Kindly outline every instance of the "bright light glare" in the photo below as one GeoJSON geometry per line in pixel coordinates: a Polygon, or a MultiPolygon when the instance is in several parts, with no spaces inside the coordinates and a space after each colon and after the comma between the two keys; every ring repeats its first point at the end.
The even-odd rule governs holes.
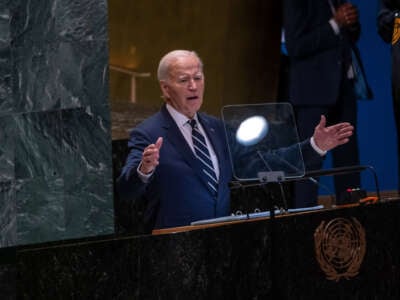
{"type": "Polygon", "coordinates": [[[243,121],[240,125],[236,133],[236,138],[239,143],[245,146],[249,146],[254,145],[261,141],[266,135],[268,131],[268,122],[264,117],[260,116],[252,116],[243,121]]]}

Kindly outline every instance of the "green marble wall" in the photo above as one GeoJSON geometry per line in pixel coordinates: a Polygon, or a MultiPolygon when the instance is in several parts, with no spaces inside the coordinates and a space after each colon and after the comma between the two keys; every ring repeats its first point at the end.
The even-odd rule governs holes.
{"type": "Polygon", "coordinates": [[[0,0],[0,247],[113,233],[113,208],[110,115],[108,100],[108,57],[107,0],[56,1],[46,0],[16,0],[10,1],[0,0]]]}

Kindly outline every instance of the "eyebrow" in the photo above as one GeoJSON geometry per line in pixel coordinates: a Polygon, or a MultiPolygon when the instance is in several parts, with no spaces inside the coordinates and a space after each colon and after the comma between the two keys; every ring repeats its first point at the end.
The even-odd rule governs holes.
{"type": "Polygon", "coordinates": [[[203,72],[199,71],[199,72],[193,74],[183,73],[177,75],[177,77],[190,76],[203,76],[203,72]]]}

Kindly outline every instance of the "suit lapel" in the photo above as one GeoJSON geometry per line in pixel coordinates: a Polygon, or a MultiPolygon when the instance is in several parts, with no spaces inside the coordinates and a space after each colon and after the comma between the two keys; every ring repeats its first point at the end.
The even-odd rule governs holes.
{"type": "Polygon", "coordinates": [[[164,127],[167,131],[166,137],[171,144],[175,149],[184,159],[187,163],[194,171],[198,177],[202,180],[205,185],[209,188],[207,181],[203,172],[201,164],[194,154],[192,150],[187,143],[180,130],[175,122],[167,110],[164,106],[161,111],[165,121],[164,127]]]}
{"type": "Polygon", "coordinates": [[[164,127],[167,131],[167,138],[170,144],[171,143],[178,153],[180,153],[189,164],[192,165],[194,164],[196,159],[192,151],[186,141],[177,125],[165,107],[164,105],[161,111],[163,115],[165,122],[164,127]]]}
{"type": "Polygon", "coordinates": [[[202,124],[203,128],[205,131],[209,139],[218,158],[218,160],[221,160],[223,153],[223,146],[224,140],[220,141],[222,137],[218,135],[217,130],[217,128],[215,128],[215,124],[208,119],[201,115],[199,115],[199,119],[202,124]]]}

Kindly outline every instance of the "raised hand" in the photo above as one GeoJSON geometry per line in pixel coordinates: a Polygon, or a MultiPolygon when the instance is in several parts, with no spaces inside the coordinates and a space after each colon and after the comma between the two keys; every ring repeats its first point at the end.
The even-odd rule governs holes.
{"type": "Polygon", "coordinates": [[[328,151],[340,145],[347,143],[349,139],[353,134],[354,128],[350,123],[346,122],[339,123],[331,126],[326,127],[326,117],[322,114],[319,124],[315,128],[313,136],[315,144],[322,150],[328,151]]]}
{"type": "Polygon", "coordinates": [[[154,171],[155,167],[159,164],[159,151],[161,147],[163,142],[163,138],[159,137],[156,142],[155,144],[151,144],[147,146],[144,150],[142,154],[142,158],[140,167],[140,171],[145,174],[148,174],[154,171]]]}

